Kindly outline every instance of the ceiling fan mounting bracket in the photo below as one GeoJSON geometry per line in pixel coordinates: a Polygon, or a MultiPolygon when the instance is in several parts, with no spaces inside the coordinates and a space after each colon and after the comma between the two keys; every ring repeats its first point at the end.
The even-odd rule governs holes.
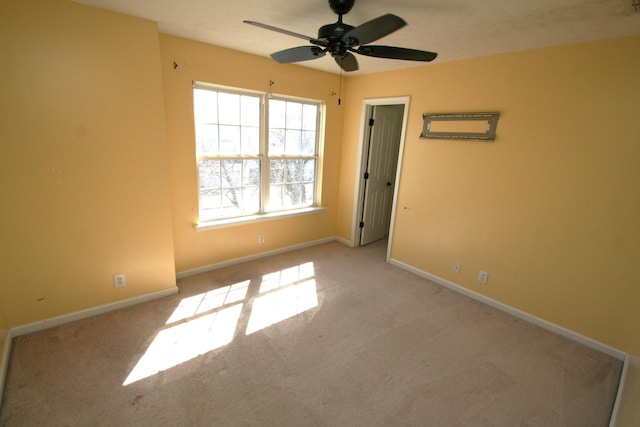
{"type": "Polygon", "coordinates": [[[354,0],[329,0],[330,7],[336,14],[341,15],[348,13],[352,8],[354,4],[354,0]]]}

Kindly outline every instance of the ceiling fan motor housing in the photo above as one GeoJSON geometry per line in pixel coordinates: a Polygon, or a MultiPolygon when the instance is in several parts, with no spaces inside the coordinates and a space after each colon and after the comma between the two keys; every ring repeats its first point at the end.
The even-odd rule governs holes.
{"type": "Polygon", "coordinates": [[[348,40],[343,40],[343,35],[355,27],[339,22],[328,24],[321,27],[318,32],[318,40],[326,41],[328,50],[332,56],[343,56],[346,52],[348,47],[352,47],[348,44],[348,40]]]}

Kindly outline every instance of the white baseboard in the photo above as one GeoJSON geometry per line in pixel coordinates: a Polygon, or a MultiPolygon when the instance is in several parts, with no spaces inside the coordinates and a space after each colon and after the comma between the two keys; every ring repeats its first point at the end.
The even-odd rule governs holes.
{"type": "Polygon", "coordinates": [[[628,354],[624,363],[617,394],[613,409],[609,427],[617,427],[640,426],[640,409],[638,397],[640,393],[640,356],[628,354]]]}
{"type": "Polygon", "coordinates": [[[390,259],[389,263],[427,279],[447,288],[502,311],[535,325],[580,343],[588,347],[606,354],[619,360],[625,360],[626,353],[607,345],[575,332],[500,302],[470,290],[440,277],[423,271],[394,259],[390,259]]]}
{"type": "Polygon", "coordinates": [[[321,239],[304,243],[281,248],[256,254],[207,265],[200,267],[179,272],[176,275],[177,279],[180,279],[230,266],[267,257],[270,256],[289,252],[326,243],[338,240],[339,242],[341,240],[335,236],[321,239]]]}
{"type": "Polygon", "coordinates": [[[620,380],[618,387],[615,401],[610,420],[609,427],[617,427],[619,409],[622,400],[625,387],[626,383],[626,378],[628,373],[630,361],[628,355],[624,360],[623,367],[620,380]]]}
{"type": "Polygon", "coordinates": [[[75,312],[16,327],[11,330],[11,338],[43,330],[70,322],[75,321],[135,305],[176,294],[179,291],[177,286],[171,288],[112,303],[75,312]]]}
{"type": "Polygon", "coordinates": [[[341,243],[346,246],[351,247],[355,247],[355,246],[350,240],[337,236],[336,235],[335,240],[341,243]]]}
{"type": "Polygon", "coordinates": [[[6,375],[8,369],[9,359],[11,351],[12,338],[13,338],[11,330],[8,330],[6,338],[0,354],[0,405],[2,404],[2,400],[5,381],[6,375]]]}

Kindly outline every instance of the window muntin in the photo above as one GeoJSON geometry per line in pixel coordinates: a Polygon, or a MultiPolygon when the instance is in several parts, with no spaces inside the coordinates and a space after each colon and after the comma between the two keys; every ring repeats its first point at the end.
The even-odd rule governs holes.
{"type": "Polygon", "coordinates": [[[197,85],[194,88],[194,110],[199,186],[199,221],[202,222],[317,206],[317,188],[321,103],[280,97],[274,98],[247,92],[197,85]]]}

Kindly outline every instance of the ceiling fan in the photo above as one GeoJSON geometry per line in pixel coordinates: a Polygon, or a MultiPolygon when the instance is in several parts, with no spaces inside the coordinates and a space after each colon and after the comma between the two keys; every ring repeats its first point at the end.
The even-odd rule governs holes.
{"type": "Polygon", "coordinates": [[[333,57],[342,70],[349,72],[358,70],[358,63],[354,53],[372,57],[429,62],[436,58],[437,53],[399,47],[368,44],[396,31],[407,24],[402,18],[392,14],[386,14],[360,25],[356,27],[343,23],[343,15],[347,14],[352,8],[355,0],[329,0],[330,7],[338,16],[338,22],[320,27],[317,38],[308,36],[254,21],[246,20],[242,22],[258,27],[306,40],[312,45],[290,48],[270,54],[272,58],[279,63],[290,63],[311,60],[323,57],[328,53],[333,57]]]}

